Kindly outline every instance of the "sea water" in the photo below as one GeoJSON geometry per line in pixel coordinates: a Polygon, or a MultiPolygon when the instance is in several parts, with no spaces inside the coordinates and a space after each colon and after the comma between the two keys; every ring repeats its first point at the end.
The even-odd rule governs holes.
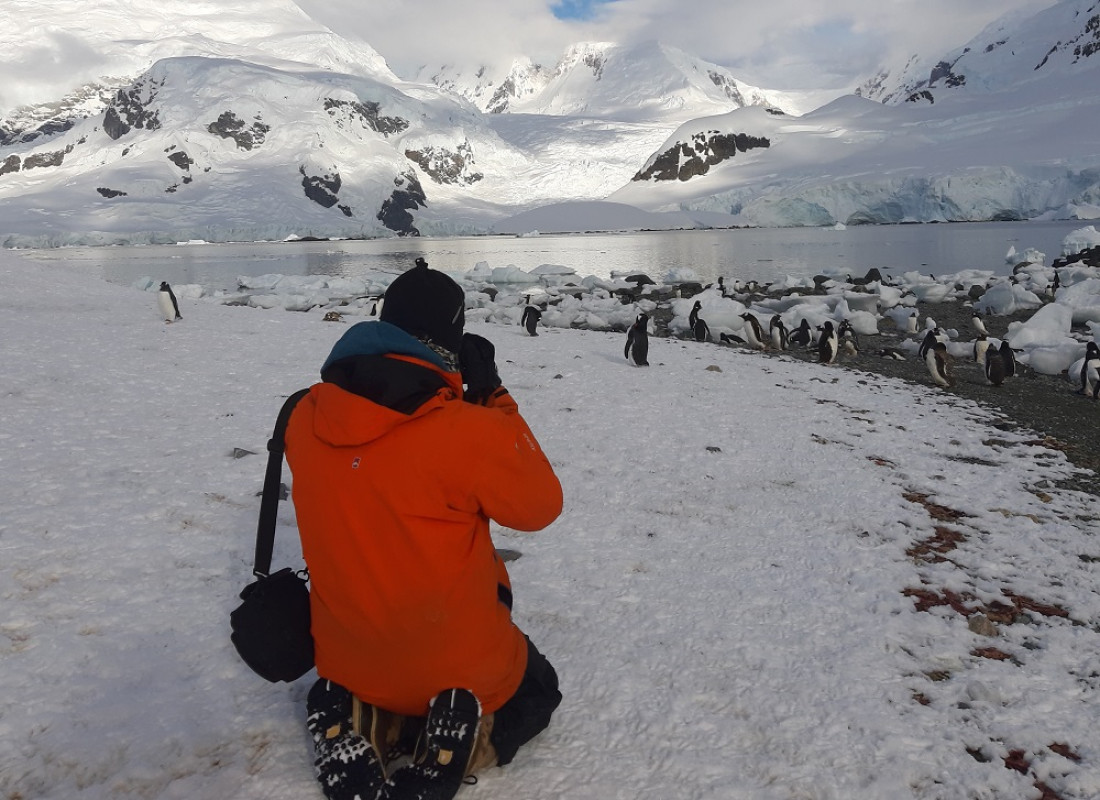
{"type": "Polygon", "coordinates": [[[527,271],[548,264],[570,267],[580,276],[610,277],[614,273],[644,272],[659,282],[670,272],[691,269],[704,284],[718,279],[766,282],[818,274],[864,276],[872,267],[889,276],[914,271],[942,275],[974,268],[1005,276],[1030,247],[1045,254],[1048,265],[1061,254],[1065,235],[1089,223],[1076,221],[932,224],[817,228],[749,229],[553,235],[518,237],[493,236],[267,243],[206,244],[202,243],[132,247],[89,247],[23,251],[25,255],[44,262],[63,262],[124,286],[146,277],[175,284],[199,284],[217,289],[234,289],[238,277],[270,274],[363,277],[376,272],[398,273],[410,267],[417,256],[423,256],[434,268],[463,273],[483,261],[493,268],[514,266],[527,271]],[[1005,258],[1013,250],[1016,258],[1005,258]]]}

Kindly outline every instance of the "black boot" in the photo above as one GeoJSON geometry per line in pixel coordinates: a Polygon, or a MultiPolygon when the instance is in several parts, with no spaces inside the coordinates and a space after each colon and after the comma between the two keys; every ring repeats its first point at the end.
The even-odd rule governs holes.
{"type": "Polygon", "coordinates": [[[399,768],[386,783],[379,796],[380,800],[451,800],[462,786],[470,756],[476,743],[480,717],[480,703],[471,692],[461,689],[451,689],[441,693],[433,699],[426,722],[422,741],[412,764],[399,768]]]}
{"type": "Polygon", "coordinates": [[[350,692],[337,684],[320,678],[310,690],[307,700],[307,727],[313,739],[316,754],[315,773],[327,800],[376,800],[385,781],[382,765],[378,755],[367,738],[357,734],[351,729],[352,697],[350,692]]]}

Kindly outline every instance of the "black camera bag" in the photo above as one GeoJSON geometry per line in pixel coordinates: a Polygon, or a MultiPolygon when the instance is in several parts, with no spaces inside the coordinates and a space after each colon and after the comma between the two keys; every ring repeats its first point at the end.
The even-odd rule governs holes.
{"type": "Polygon", "coordinates": [[[281,475],[286,427],[293,408],[309,389],[303,389],[289,397],[280,411],[272,437],[268,443],[269,457],[262,496],[257,533],[254,574],[258,579],[247,585],[239,595],[243,602],[230,614],[231,640],[241,658],[254,672],[271,682],[293,682],[314,667],[314,652],[310,624],[310,603],[306,571],[297,572],[288,567],[270,574],[278,503],[281,493],[281,475]]]}

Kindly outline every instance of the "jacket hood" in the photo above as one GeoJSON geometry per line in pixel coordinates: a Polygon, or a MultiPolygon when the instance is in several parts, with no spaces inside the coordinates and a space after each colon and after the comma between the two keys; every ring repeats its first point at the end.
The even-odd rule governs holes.
{"type": "Polygon", "coordinates": [[[314,386],[311,393],[315,401],[314,433],[322,440],[334,446],[358,445],[372,441],[398,426],[441,407],[447,401],[462,397],[461,374],[444,371],[442,359],[427,346],[395,326],[382,322],[364,322],[355,325],[339,340],[322,368],[322,383],[314,386]]]}
{"type": "Polygon", "coordinates": [[[342,337],[338,340],[321,368],[322,380],[327,369],[341,359],[362,355],[376,355],[391,354],[408,356],[422,360],[441,368],[445,367],[443,359],[422,342],[395,325],[380,321],[359,322],[347,330],[342,337]]]}

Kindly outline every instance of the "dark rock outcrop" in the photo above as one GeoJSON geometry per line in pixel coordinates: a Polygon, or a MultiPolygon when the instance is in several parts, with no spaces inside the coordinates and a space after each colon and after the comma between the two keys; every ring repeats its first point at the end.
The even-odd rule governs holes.
{"type": "Polygon", "coordinates": [[[686,181],[696,176],[706,174],[712,166],[734,157],[737,152],[746,152],[752,149],[770,147],[770,140],[764,137],[755,137],[744,133],[726,134],[715,131],[695,134],[690,142],[678,142],[655,158],[648,167],[634,176],[633,181],[669,181],[673,180],[686,181]]]}
{"type": "Polygon", "coordinates": [[[473,166],[474,161],[471,147],[467,140],[457,146],[457,151],[453,152],[444,148],[426,147],[419,150],[405,150],[405,156],[415,163],[435,182],[441,184],[463,184],[468,185],[478,182],[484,177],[482,173],[470,171],[468,168],[473,166]]]}
{"type": "Polygon", "coordinates": [[[104,131],[110,138],[117,140],[133,129],[157,130],[162,126],[157,112],[150,107],[156,98],[160,85],[153,82],[140,81],[128,89],[121,89],[116,92],[104,115],[104,131]]]}
{"type": "Polygon", "coordinates": [[[218,119],[207,126],[209,132],[226,139],[232,139],[239,149],[249,151],[263,143],[267,132],[271,130],[270,126],[263,123],[258,115],[250,126],[231,111],[226,111],[221,114],[218,119]]]}
{"type": "Polygon", "coordinates": [[[399,133],[408,128],[409,122],[401,117],[380,115],[380,104],[372,101],[363,102],[339,100],[332,98],[324,98],[324,108],[331,117],[338,120],[341,114],[347,119],[354,119],[372,130],[385,136],[399,133]]]}
{"type": "Polygon", "coordinates": [[[302,183],[305,194],[309,199],[326,208],[330,208],[338,203],[338,194],[342,181],[338,172],[323,175],[313,176],[307,174],[304,166],[298,169],[303,176],[302,183]]]}
{"type": "Polygon", "coordinates": [[[426,196],[414,174],[408,173],[395,178],[395,189],[388,199],[384,201],[377,215],[377,219],[387,228],[403,236],[420,236],[419,231],[415,226],[411,210],[415,210],[426,204],[426,196]]]}
{"type": "Polygon", "coordinates": [[[21,158],[17,155],[9,155],[0,165],[0,176],[4,175],[4,174],[17,172],[20,168],[21,164],[21,158]]]}
{"type": "Polygon", "coordinates": [[[73,150],[73,146],[70,145],[62,150],[42,153],[37,153],[26,157],[23,161],[22,167],[24,171],[36,168],[60,166],[63,162],[65,156],[73,150]]]}
{"type": "Polygon", "coordinates": [[[127,196],[127,192],[103,187],[99,187],[95,190],[105,198],[111,199],[116,197],[127,196]]]}

